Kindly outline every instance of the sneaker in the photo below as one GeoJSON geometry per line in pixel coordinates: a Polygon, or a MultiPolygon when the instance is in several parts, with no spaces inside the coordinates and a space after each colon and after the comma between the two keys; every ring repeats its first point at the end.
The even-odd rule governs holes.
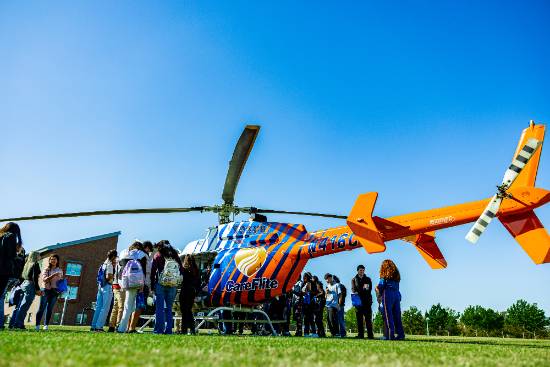
{"type": "Polygon", "coordinates": [[[49,329],[48,330],[48,325],[45,325],[43,328],[44,331],[48,331],[49,329]]]}
{"type": "Polygon", "coordinates": [[[35,326],[35,331],[40,331],[40,326],[36,325],[38,326],[35,326]]]}

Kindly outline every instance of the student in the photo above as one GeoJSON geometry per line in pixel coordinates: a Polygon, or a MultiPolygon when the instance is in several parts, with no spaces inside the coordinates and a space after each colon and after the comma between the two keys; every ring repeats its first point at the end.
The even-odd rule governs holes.
{"type": "Polygon", "coordinates": [[[43,295],[41,296],[40,305],[36,315],[36,330],[39,331],[41,322],[44,312],[46,312],[46,316],[44,322],[44,326],[43,330],[48,330],[48,326],[50,321],[53,309],[57,301],[59,294],[57,287],[57,282],[63,279],[63,271],[59,268],[60,260],[58,254],[53,254],[49,256],[47,267],[42,271],[41,278],[44,285],[43,295]]]}
{"type": "Polygon", "coordinates": [[[177,287],[181,281],[181,277],[182,271],[177,254],[171,246],[159,246],[159,253],[156,254],[153,260],[151,272],[151,285],[156,296],[155,309],[155,321],[154,334],[172,334],[173,322],[173,317],[172,308],[177,291],[177,287]]]}
{"type": "Polygon", "coordinates": [[[41,270],[39,264],[39,253],[35,251],[31,251],[28,256],[22,272],[23,281],[21,288],[24,293],[15,317],[14,328],[24,330],[25,328],[24,324],[27,313],[36,295],[41,295],[38,283],[41,270]]]}
{"type": "Polygon", "coordinates": [[[352,279],[351,284],[352,293],[358,295],[362,305],[355,306],[358,332],[357,338],[363,339],[365,326],[366,324],[368,339],[374,339],[372,324],[372,282],[370,278],[365,275],[365,268],[362,264],[357,267],[357,275],[352,279]]]}
{"type": "Polygon", "coordinates": [[[142,313],[146,308],[146,302],[149,295],[151,287],[150,278],[153,257],[151,255],[153,251],[153,246],[152,242],[148,241],[143,241],[143,250],[147,256],[145,272],[145,276],[143,292],[143,296],[144,302],[139,308],[136,303],[136,308],[131,317],[129,329],[128,333],[135,333],[140,317],[142,313]]]}
{"type": "Polygon", "coordinates": [[[107,258],[99,268],[97,278],[98,288],[96,300],[96,308],[93,317],[90,330],[96,332],[104,332],[103,327],[107,317],[113,296],[112,283],[114,276],[114,268],[113,264],[117,256],[117,250],[110,250],[107,254],[107,258]]]}
{"type": "Polygon", "coordinates": [[[295,336],[302,336],[303,322],[303,296],[302,289],[305,283],[301,279],[301,274],[292,289],[292,295],[291,299],[292,303],[293,318],[296,324],[296,329],[295,336]]]}
{"type": "Polygon", "coordinates": [[[339,286],[340,290],[340,294],[338,300],[339,309],[338,311],[338,315],[339,333],[341,337],[346,337],[347,333],[346,331],[345,316],[345,302],[347,295],[347,290],[345,286],[341,283],[338,277],[335,275],[333,275],[334,281],[339,286]]]}
{"type": "Polygon", "coordinates": [[[109,323],[109,327],[108,332],[114,332],[118,326],[122,317],[124,307],[125,295],[125,291],[121,289],[120,281],[122,270],[119,264],[119,258],[116,258],[114,264],[114,274],[112,286],[113,292],[113,304],[110,317],[109,323]]]}
{"type": "Polygon", "coordinates": [[[325,291],[322,283],[317,276],[313,276],[314,289],[316,289],[316,292],[314,296],[314,317],[315,323],[317,330],[317,335],[322,338],[326,336],[324,325],[324,316],[323,316],[326,303],[325,291]]]}
{"type": "Polygon", "coordinates": [[[304,336],[308,337],[311,336],[317,336],[315,324],[314,319],[314,310],[315,304],[313,299],[314,295],[314,291],[316,294],[316,287],[315,289],[311,273],[306,272],[303,277],[303,285],[302,289],[303,301],[303,308],[304,330],[304,336]]]}
{"type": "Polygon", "coordinates": [[[387,259],[382,262],[380,270],[380,281],[376,288],[377,296],[382,299],[383,313],[383,317],[387,330],[388,335],[383,339],[396,340],[403,340],[405,337],[401,317],[401,309],[400,307],[401,295],[399,291],[400,273],[393,261],[387,259]]]}
{"type": "Polygon", "coordinates": [[[329,329],[333,337],[340,336],[339,331],[338,312],[340,307],[338,302],[341,293],[340,288],[338,284],[334,282],[333,276],[329,272],[323,277],[327,283],[326,290],[325,288],[326,302],[327,316],[329,329]]]}
{"type": "Polygon", "coordinates": [[[128,324],[131,316],[136,307],[136,299],[138,292],[143,291],[146,266],[146,255],[143,251],[143,246],[141,242],[135,241],[129,248],[128,250],[121,253],[121,258],[119,261],[119,265],[121,269],[120,273],[121,275],[119,283],[123,289],[125,293],[124,309],[118,328],[116,332],[123,333],[128,331],[128,324]],[[131,276],[133,279],[131,285],[127,284],[131,276]]]}
{"type": "Polygon", "coordinates": [[[4,328],[4,297],[7,291],[9,280],[14,276],[14,261],[18,251],[22,244],[21,234],[19,226],[13,222],[7,222],[0,230],[0,311],[0,330],[4,328]]]}
{"type": "Polygon", "coordinates": [[[15,329],[17,314],[20,308],[23,297],[24,292],[21,287],[23,281],[22,274],[26,259],[25,249],[21,246],[17,246],[17,254],[13,262],[13,274],[9,281],[10,285],[7,289],[11,289],[10,294],[10,299],[12,291],[14,294],[13,298],[15,302],[11,317],[9,323],[9,329],[15,329]]]}
{"type": "Polygon", "coordinates": [[[183,272],[182,283],[180,291],[179,301],[182,318],[182,325],[181,332],[184,334],[195,334],[195,324],[192,309],[197,291],[200,286],[200,276],[198,268],[192,255],[185,255],[183,262],[183,272]]]}

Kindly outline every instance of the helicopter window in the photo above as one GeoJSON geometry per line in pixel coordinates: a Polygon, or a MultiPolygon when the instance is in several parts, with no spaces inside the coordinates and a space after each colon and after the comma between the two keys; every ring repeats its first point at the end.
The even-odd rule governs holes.
{"type": "Polygon", "coordinates": [[[217,269],[219,269],[221,265],[222,264],[217,263],[219,264],[214,264],[214,268],[217,269]]]}

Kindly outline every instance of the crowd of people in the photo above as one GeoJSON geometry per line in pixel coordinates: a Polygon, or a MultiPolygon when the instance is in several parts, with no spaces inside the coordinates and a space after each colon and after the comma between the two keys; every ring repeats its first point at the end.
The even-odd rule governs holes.
{"type": "MultiPolygon", "coordinates": [[[[141,314],[150,306],[154,304],[154,334],[172,334],[174,330],[174,310],[181,315],[181,322],[177,327],[178,333],[196,334],[193,307],[199,296],[206,292],[209,276],[209,267],[200,272],[192,255],[179,256],[178,252],[166,239],[156,243],[135,240],[130,247],[119,254],[114,248],[106,254],[106,258],[97,271],[97,294],[90,332],[104,332],[107,325],[107,332],[136,333],[141,314]]],[[[0,228],[0,294],[2,300],[10,287],[10,302],[15,305],[9,324],[10,329],[25,329],[24,322],[30,306],[36,296],[40,297],[40,305],[35,320],[35,330],[48,330],[53,310],[59,296],[67,287],[58,254],[49,255],[46,268],[40,269],[38,252],[24,253],[19,225],[11,222],[0,228]]],[[[258,307],[272,319],[282,321],[273,323],[275,333],[289,337],[291,317],[296,323],[295,336],[314,337],[326,337],[324,317],[326,311],[328,331],[332,337],[347,337],[344,309],[348,290],[337,276],[329,273],[323,276],[326,285],[316,276],[306,271],[288,293],[274,298],[258,307]]],[[[376,300],[384,322],[384,340],[404,340],[400,306],[401,296],[399,289],[400,275],[395,264],[390,260],[384,260],[380,269],[380,281],[374,288],[376,300]]],[[[364,338],[366,329],[368,339],[374,339],[372,323],[373,285],[371,278],[366,275],[364,265],[358,265],[356,274],[350,281],[352,305],[355,309],[358,333],[357,338],[364,338]]],[[[219,316],[226,321],[217,323],[221,334],[243,333],[244,326],[249,322],[252,333],[263,335],[273,334],[264,323],[257,323],[259,317],[249,320],[243,312],[233,311],[223,311],[219,316]]],[[[0,329],[4,328],[3,302],[1,302],[0,329]]]]}

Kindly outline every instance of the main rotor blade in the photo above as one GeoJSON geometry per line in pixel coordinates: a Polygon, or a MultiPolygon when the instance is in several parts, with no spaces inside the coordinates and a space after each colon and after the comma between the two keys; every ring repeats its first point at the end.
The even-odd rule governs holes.
{"type": "Polygon", "coordinates": [[[510,187],[534,154],[536,150],[540,145],[540,141],[531,137],[519,152],[517,156],[513,159],[511,164],[505,173],[502,184],[507,188],[510,187]]]}
{"type": "Polygon", "coordinates": [[[234,201],[235,192],[241,175],[260,129],[260,126],[254,125],[247,125],[241,135],[235,147],[232,158],[230,162],[222,195],[223,201],[227,204],[232,204],[234,201]]]}
{"type": "Polygon", "coordinates": [[[174,213],[179,213],[195,211],[203,211],[205,207],[199,206],[201,207],[177,208],[161,208],[139,209],[115,210],[98,211],[80,212],[56,214],[11,218],[0,219],[0,222],[33,220],[78,217],[89,216],[112,215],[137,214],[151,214],[174,213]]]}
{"type": "Polygon", "coordinates": [[[467,234],[465,238],[471,243],[475,244],[486,229],[489,224],[496,215],[500,207],[502,200],[502,198],[496,195],[494,195],[482,214],[467,234]]]}
{"type": "Polygon", "coordinates": [[[267,209],[251,208],[251,212],[266,214],[270,213],[281,214],[301,215],[312,216],[324,217],[342,219],[347,219],[347,216],[331,214],[309,212],[291,211],[275,210],[267,209]]]}

